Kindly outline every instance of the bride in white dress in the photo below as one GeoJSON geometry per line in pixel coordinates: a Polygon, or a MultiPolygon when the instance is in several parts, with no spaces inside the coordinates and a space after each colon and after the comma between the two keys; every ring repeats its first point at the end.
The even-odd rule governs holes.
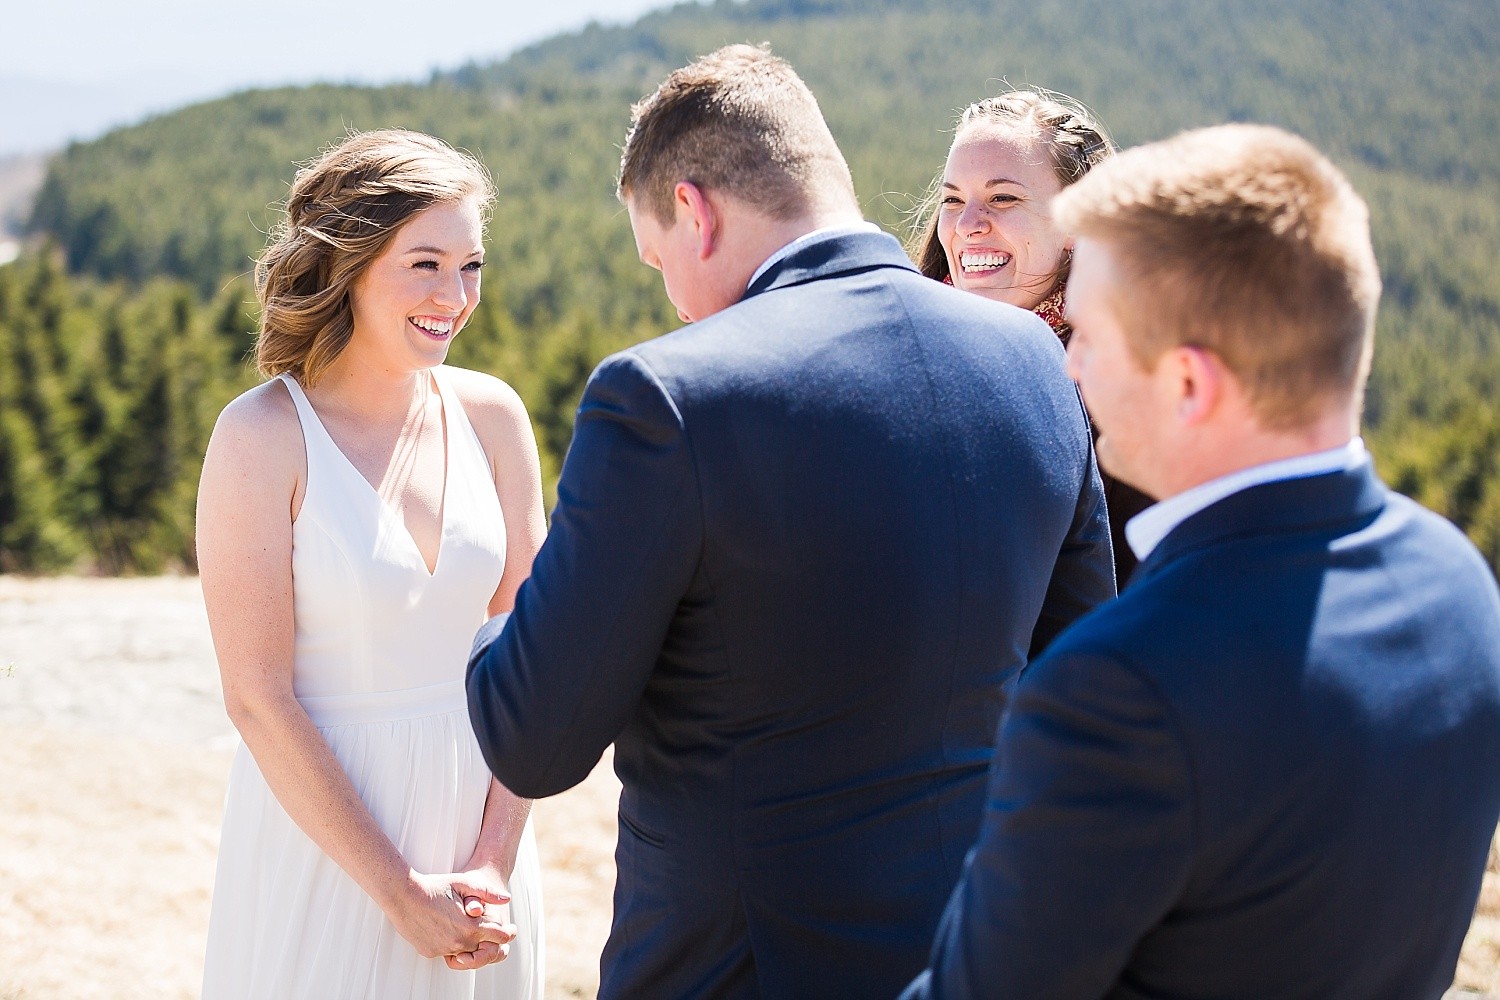
{"type": "Polygon", "coordinates": [[[197,557],[228,711],[243,740],[230,774],[202,988],[204,998],[541,1000],[543,956],[539,874],[527,803],[491,779],[468,724],[463,677],[470,640],[485,617],[509,611],[544,534],[536,445],[524,407],[511,388],[486,375],[439,366],[478,300],[484,218],[494,190],[478,162],[425,135],[388,130],[352,136],[300,172],[287,201],[288,215],[256,269],[263,316],[255,354],[263,374],[276,377],[236,399],[222,413],[205,457],[199,500],[197,557]]]}

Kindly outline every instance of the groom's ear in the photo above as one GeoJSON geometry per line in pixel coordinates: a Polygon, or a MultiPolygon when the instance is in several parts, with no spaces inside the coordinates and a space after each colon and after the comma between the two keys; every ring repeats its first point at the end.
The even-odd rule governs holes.
{"type": "Polygon", "coordinates": [[[705,192],[692,182],[679,181],[674,189],[674,207],[680,220],[690,223],[697,258],[701,261],[709,258],[716,246],[721,221],[718,209],[705,192]]]}

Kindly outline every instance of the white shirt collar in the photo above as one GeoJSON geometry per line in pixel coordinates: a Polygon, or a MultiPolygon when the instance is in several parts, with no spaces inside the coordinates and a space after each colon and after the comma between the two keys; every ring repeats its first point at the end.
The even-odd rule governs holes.
{"type": "Polygon", "coordinates": [[[1163,539],[1189,517],[1227,497],[1250,487],[1277,481],[1303,478],[1356,468],[1366,461],[1367,453],[1361,437],[1355,436],[1347,443],[1332,449],[1293,457],[1246,468],[1206,482],[1157,503],[1132,518],[1124,527],[1127,541],[1139,560],[1144,561],[1163,539]]]}
{"type": "Polygon", "coordinates": [[[794,239],[770,255],[755,271],[747,284],[747,290],[774,264],[810,243],[830,237],[865,232],[880,232],[879,227],[869,222],[863,221],[858,223],[841,223],[816,229],[794,239]]]}

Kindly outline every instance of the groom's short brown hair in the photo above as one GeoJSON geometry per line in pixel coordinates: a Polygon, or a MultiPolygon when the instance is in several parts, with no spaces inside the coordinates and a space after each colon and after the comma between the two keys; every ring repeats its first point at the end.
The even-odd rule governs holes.
{"type": "Polygon", "coordinates": [[[849,169],[826,124],[814,96],[787,62],[771,54],[767,48],[740,44],[724,47],[670,74],[656,90],[632,108],[632,124],[623,149],[618,185],[619,194],[650,210],[662,225],[672,222],[675,184],[685,180],[705,190],[725,192],[777,220],[794,218],[810,210],[824,192],[855,200],[849,169]]]}

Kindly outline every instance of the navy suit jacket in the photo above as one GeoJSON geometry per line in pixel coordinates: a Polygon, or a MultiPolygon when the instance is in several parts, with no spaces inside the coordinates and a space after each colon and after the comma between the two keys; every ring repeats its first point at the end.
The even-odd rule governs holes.
{"type": "Polygon", "coordinates": [[[560,481],[551,530],[508,623],[481,631],[467,676],[471,721],[497,778],[523,797],[555,795],[584,779],[612,741],[621,784],[614,925],[602,961],[601,997],[892,996],[922,967],[946,897],[977,831],[1003,682],[1063,626],[1114,593],[1108,530],[1085,417],[1055,336],[1033,315],[960,293],[915,273],[894,238],[871,231],[815,240],[772,266],[732,308],[605,360],[587,383],[560,481]]]}
{"type": "Polygon", "coordinates": [[[1500,602],[1493,577],[1471,545],[1450,524],[1379,484],[1368,464],[1355,470],[1252,487],[1189,517],[1143,562],[1122,595],[1074,625],[1020,675],[1000,728],[982,834],[945,913],[928,970],[911,986],[908,998],[1192,998],[1402,1000],[1440,997],[1451,982],[1500,812],[1500,602]]]}

